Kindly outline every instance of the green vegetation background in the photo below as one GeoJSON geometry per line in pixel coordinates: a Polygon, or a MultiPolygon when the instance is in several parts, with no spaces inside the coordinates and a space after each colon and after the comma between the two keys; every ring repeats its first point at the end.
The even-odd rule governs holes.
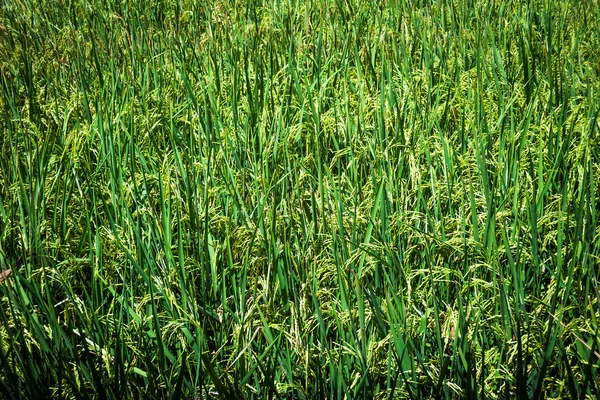
{"type": "Polygon", "coordinates": [[[0,10],[0,269],[13,272],[0,285],[0,397],[85,399],[98,398],[332,398],[598,398],[600,351],[598,286],[600,181],[600,5],[598,1],[336,0],[224,1],[64,1],[2,0],[0,10]]]}

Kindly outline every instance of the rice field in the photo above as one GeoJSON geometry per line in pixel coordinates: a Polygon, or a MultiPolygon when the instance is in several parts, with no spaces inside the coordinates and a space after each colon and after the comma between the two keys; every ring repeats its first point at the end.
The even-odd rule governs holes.
{"type": "Polygon", "coordinates": [[[0,11],[0,398],[13,399],[484,399],[596,399],[600,397],[600,223],[600,5],[599,1],[533,0],[171,0],[1,0],[0,11]]]}

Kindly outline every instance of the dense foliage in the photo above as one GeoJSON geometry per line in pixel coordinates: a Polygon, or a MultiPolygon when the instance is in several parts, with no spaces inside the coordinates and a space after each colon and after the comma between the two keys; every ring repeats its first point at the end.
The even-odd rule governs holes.
{"type": "Polygon", "coordinates": [[[386,0],[166,1],[2,0],[0,12],[0,272],[0,308],[0,396],[8,398],[271,398],[598,398],[600,394],[600,296],[598,291],[600,180],[600,5],[598,1],[532,0],[386,0]]]}

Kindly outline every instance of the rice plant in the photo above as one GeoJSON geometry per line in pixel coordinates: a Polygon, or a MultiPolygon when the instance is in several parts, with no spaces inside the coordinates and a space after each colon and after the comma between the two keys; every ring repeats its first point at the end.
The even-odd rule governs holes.
{"type": "Polygon", "coordinates": [[[247,399],[600,398],[600,295],[598,289],[600,258],[600,51],[600,5],[599,1],[533,0],[247,0],[167,1],[1,0],[0,13],[0,397],[10,399],[186,399],[232,398],[247,399]]]}

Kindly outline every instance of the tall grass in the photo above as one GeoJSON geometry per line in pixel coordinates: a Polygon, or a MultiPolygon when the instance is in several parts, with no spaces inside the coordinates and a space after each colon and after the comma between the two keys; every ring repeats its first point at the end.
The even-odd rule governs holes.
{"type": "Polygon", "coordinates": [[[0,308],[0,394],[7,398],[173,398],[413,398],[597,398],[600,394],[599,274],[600,134],[600,5],[597,1],[337,0],[223,1],[57,1],[3,0],[0,7],[0,271],[0,308]]]}

